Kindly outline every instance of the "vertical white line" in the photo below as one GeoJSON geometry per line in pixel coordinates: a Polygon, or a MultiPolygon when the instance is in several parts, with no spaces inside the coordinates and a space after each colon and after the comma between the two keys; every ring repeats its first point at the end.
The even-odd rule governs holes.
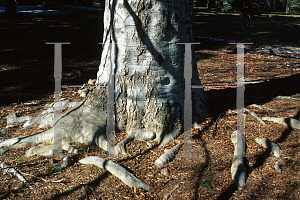
{"type": "Polygon", "coordinates": [[[54,145],[53,156],[60,156],[62,152],[62,128],[63,128],[60,120],[61,116],[61,108],[62,110],[61,103],[61,89],[62,69],[62,54],[61,45],[64,44],[71,44],[69,43],[59,43],[50,42],[45,44],[54,44],[54,70],[55,88],[55,92],[54,113],[54,122],[57,122],[55,126],[53,127],[54,131],[53,140],[54,145]]]}

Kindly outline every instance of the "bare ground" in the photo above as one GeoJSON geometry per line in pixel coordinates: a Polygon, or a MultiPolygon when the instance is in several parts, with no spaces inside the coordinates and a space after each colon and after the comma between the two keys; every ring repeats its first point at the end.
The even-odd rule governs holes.
{"type": "MultiPolygon", "coordinates": [[[[21,172],[34,189],[29,189],[15,177],[7,174],[0,173],[0,199],[153,199],[162,199],[174,189],[169,199],[298,199],[300,190],[299,154],[300,150],[299,139],[300,130],[296,130],[268,121],[265,126],[246,112],[246,155],[246,161],[247,177],[245,189],[241,191],[237,190],[231,177],[230,170],[234,146],[230,140],[230,135],[236,128],[235,103],[236,93],[234,88],[205,88],[209,101],[209,106],[211,117],[202,123],[203,131],[193,130],[193,157],[178,157],[166,166],[170,171],[170,176],[165,176],[160,173],[161,169],[152,169],[154,162],[165,150],[159,148],[149,149],[144,142],[134,141],[127,145],[129,155],[119,158],[109,158],[121,164],[140,179],[153,187],[149,192],[138,189],[130,188],[108,172],[95,166],[83,165],[78,162],[59,173],[53,173],[53,169],[59,164],[50,162],[51,158],[36,156],[28,159],[24,155],[30,145],[25,148],[12,150],[0,156],[0,162],[5,162],[21,172]],[[278,144],[282,151],[282,158],[276,159],[271,152],[254,142],[254,137],[266,137],[278,144]],[[281,173],[276,172],[273,166],[277,160],[281,163],[281,173]]],[[[273,110],[248,107],[261,117],[268,116],[300,119],[300,84],[299,64],[291,64],[288,67],[287,63],[298,63],[299,59],[287,58],[290,54],[272,55],[268,52],[250,51],[245,53],[246,82],[256,81],[260,83],[246,85],[245,96],[245,106],[252,104],[266,106],[273,110]],[[278,95],[294,97],[296,99],[270,99],[278,95]]],[[[236,50],[231,46],[213,50],[197,49],[198,67],[202,83],[213,85],[230,84],[223,81],[236,81],[236,50]]],[[[0,108],[0,128],[6,128],[6,116],[14,111],[21,115],[34,115],[40,113],[42,105],[54,101],[53,94],[47,94],[24,101],[21,100],[3,105],[0,108]],[[36,105],[25,105],[31,102],[36,102],[36,105]]],[[[80,144],[75,144],[77,148],[84,153],[80,155],[68,154],[76,161],[86,156],[105,156],[105,152],[96,146],[87,146],[80,144]]],[[[20,122],[11,127],[16,131],[7,134],[1,135],[0,139],[8,138],[40,132],[37,125],[24,129],[19,128],[25,122],[20,122]]],[[[97,70],[98,61],[84,62],[73,62],[74,67],[83,71],[85,75],[94,78],[97,70]]],[[[65,89],[62,96],[70,99],[78,98],[77,89],[65,89]]],[[[22,73],[21,69],[14,65],[7,65],[1,69],[15,74],[22,73]]],[[[166,148],[172,147],[176,144],[183,141],[185,135],[181,135],[178,139],[169,144],[166,148]]],[[[125,133],[118,133],[116,142],[125,137],[125,133]]],[[[9,82],[10,76],[0,78],[9,82]]],[[[30,67],[30,64],[23,63],[23,67],[30,67]]],[[[183,155],[184,149],[183,147],[178,154],[183,155]]]]}

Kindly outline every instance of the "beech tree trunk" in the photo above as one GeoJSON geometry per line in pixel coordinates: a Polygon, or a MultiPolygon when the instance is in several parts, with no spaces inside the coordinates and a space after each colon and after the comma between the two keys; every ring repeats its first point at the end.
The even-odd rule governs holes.
{"type": "MultiPolygon", "coordinates": [[[[105,4],[103,41],[104,45],[99,68],[97,75],[97,84],[106,85],[110,83],[114,84],[115,94],[114,93],[115,105],[115,121],[117,130],[131,132],[135,130],[150,130],[156,133],[156,140],[160,143],[163,136],[169,133],[173,130],[178,130],[182,131],[184,116],[184,95],[185,91],[184,66],[184,57],[185,45],[179,45],[175,43],[192,43],[194,38],[192,30],[192,12],[193,0],[106,0],[105,4]],[[110,71],[110,65],[114,65],[114,72],[110,71]]],[[[193,114],[193,121],[198,122],[208,115],[206,98],[203,89],[192,89],[193,114]]],[[[193,72],[192,85],[200,85],[199,75],[197,69],[195,55],[193,50],[193,59],[192,70],[193,72]]]]}

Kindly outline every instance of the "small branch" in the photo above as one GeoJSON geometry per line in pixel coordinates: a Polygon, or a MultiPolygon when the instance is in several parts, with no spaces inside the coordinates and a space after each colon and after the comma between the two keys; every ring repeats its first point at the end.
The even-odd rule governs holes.
{"type": "Polygon", "coordinates": [[[213,131],[214,132],[215,127],[219,119],[222,115],[226,114],[227,111],[226,111],[222,113],[221,113],[214,124],[213,129],[210,134],[213,134],[214,137],[213,131]]]}
{"type": "Polygon", "coordinates": [[[164,196],[163,200],[168,200],[169,198],[170,196],[171,198],[172,193],[177,189],[179,188],[180,183],[178,184],[174,187],[172,191],[171,191],[167,194],[164,196]]]}
{"type": "Polygon", "coordinates": [[[47,180],[43,178],[35,176],[36,175],[29,174],[22,172],[21,173],[25,175],[34,177],[47,183],[48,182],[54,182],[58,183],[64,181],[62,180],[66,180],[64,178],[60,180],[47,180]]]}
{"type": "Polygon", "coordinates": [[[15,168],[9,167],[9,165],[4,162],[2,162],[1,165],[2,168],[6,168],[5,171],[5,173],[9,173],[14,175],[17,176],[18,179],[25,183],[25,185],[29,187],[30,189],[34,189],[33,188],[27,181],[15,168]]]}

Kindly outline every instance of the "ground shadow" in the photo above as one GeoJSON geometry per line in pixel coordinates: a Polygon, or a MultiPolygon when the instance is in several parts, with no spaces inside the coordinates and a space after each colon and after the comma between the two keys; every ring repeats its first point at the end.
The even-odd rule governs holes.
{"type": "MultiPolygon", "coordinates": [[[[283,96],[290,96],[294,95],[300,91],[300,74],[295,74],[297,75],[292,75],[288,77],[283,78],[271,79],[271,80],[256,84],[248,85],[245,86],[245,94],[244,92],[245,100],[245,107],[252,104],[264,104],[270,101],[275,97],[280,95],[283,96]]],[[[215,90],[211,90],[206,92],[208,99],[210,112],[213,118],[217,119],[220,114],[230,109],[236,109],[236,89],[231,88],[229,89],[215,90]]]]}
{"type": "Polygon", "coordinates": [[[13,102],[16,103],[42,98],[44,95],[53,94],[55,86],[53,77],[50,76],[54,74],[54,45],[47,45],[46,42],[72,42],[68,45],[62,45],[62,67],[63,73],[70,73],[74,69],[79,70],[82,74],[69,77],[63,77],[62,82],[63,85],[79,85],[85,83],[91,78],[96,78],[102,47],[98,43],[102,41],[103,25],[103,11],[93,11],[93,18],[89,10],[83,11],[75,11],[70,8],[65,8],[63,12],[72,12],[72,14],[68,15],[18,13],[17,17],[12,20],[5,19],[4,14],[0,14],[1,35],[0,48],[0,78],[1,84],[0,91],[1,105],[5,106],[13,102]]]}

